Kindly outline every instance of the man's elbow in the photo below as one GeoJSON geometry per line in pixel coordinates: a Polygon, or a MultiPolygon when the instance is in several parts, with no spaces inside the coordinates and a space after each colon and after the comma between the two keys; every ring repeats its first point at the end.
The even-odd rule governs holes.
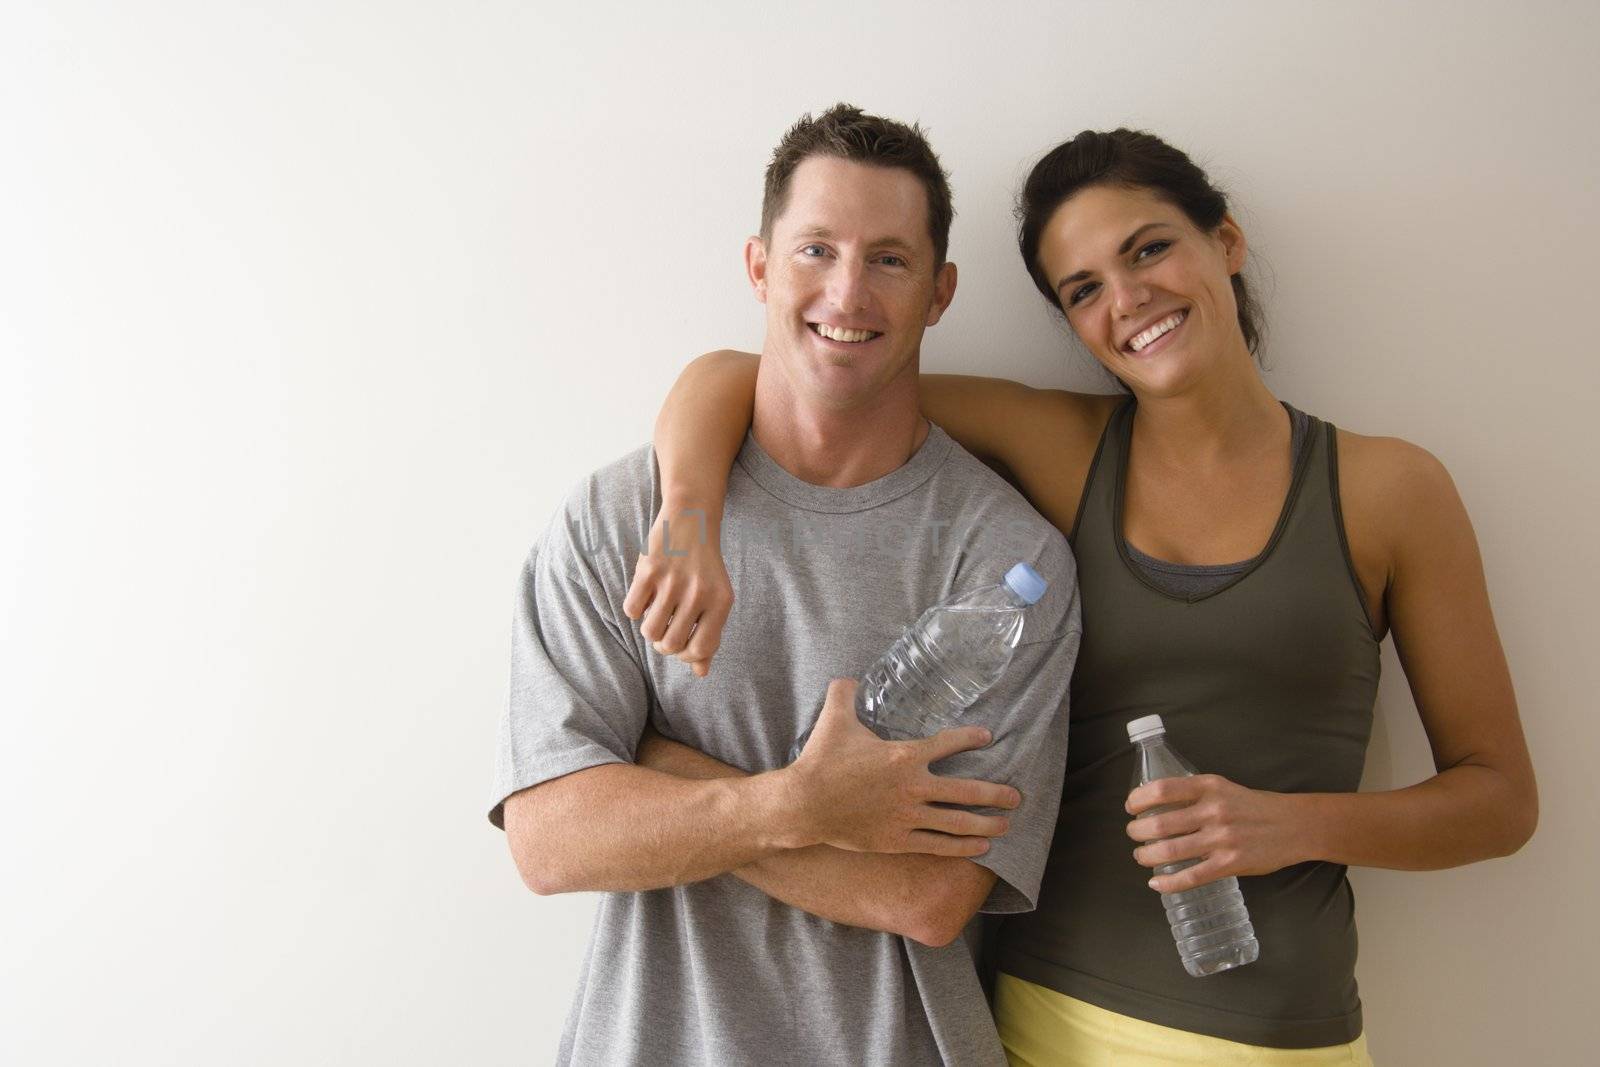
{"type": "Polygon", "coordinates": [[[960,935],[966,924],[966,922],[956,923],[943,916],[938,916],[921,921],[905,933],[910,939],[930,948],[943,948],[954,942],[960,935]]]}
{"type": "Polygon", "coordinates": [[[910,939],[931,948],[942,948],[957,940],[975,915],[982,900],[975,902],[965,893],[942,893],[929,900],[916,910],[904,933],[910,939]]]}
{"type": "Polygon", "coordinates": [[[548,896],[576,891],[579,887],[569,878],[549,864],[530,863],[514,855],[515,860],[524,885],[535,895],[548,896]]]}
{"type": "Polygon", "coordinates": [[[551,859],[551,850],[543,847],[537,839],[528,839],[512,833],[508,821],[507,836],[513,861],[525,887],[536,895],[547,896],[574,891],[578,888],[571,873],[551,859]]]}
{"type": "Polygon", "coordinates": [[[524,885],[536,895],[546,896],[582,890],[580,872],[562,859],[569,851],[545,828],[554,824],[554,820],[541,817],[539,798],[534,797],[536,787],[508,797],[504,809],[504,827],[511,856],[524,885]]]}

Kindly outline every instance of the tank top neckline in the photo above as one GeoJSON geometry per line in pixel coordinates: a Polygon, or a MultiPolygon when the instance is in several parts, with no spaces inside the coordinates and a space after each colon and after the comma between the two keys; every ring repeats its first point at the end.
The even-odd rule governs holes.
{"type": "MultiPolygon", "coordinates": [[[[1124,569],[1142,585],[1169,600],[1196,603],[1220,595],[1245,580],[1269,559],[1281,540],[1292,515],[1313,454],[1318,420],[1313,416],[1297,454],[1293,458],[1291,480],[1273,530],[1265,546],[1254,556],[1244,561],[1240,570],[1227,581],[1207,591],[1187,595],[1173,592],[1158,585],[1145,574],[1132,557],[1124,532],[1126,481],[1131,452],[1131,436],[1136,400],[1131,397],[1113,415],[1106,434],[1116,433],[1117,445],[1114,491],[1111,511],[1112,539],[1124,569]]],[[[1288,403],[1280,400],[1280,404],[1292,422],[1294,414],[1288,403]]]]}

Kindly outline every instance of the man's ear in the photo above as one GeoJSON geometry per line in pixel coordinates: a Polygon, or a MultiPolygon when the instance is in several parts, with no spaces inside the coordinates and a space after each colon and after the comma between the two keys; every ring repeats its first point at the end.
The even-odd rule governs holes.
{"type": "Polygon", "coordinates": [[[1228,273],[1232,275],[1237,274],[1243,269],[1247,255],[1247,241],[1242,230],[1230,214],[1225,214],[1218,228],[1217,235],[1224,248],[1228,273]]]}
{"type": "Polygon", "coordinates": [[[925,326],[931,326],[937,324],[945,311],[953,300],[957,284],[957,269],[955,264],[948,261],[941,265],[936,273],[934,293],[925,326]]]}
{"type": "Polygon", "coordinates": [[[766,286],[767,254],[765,244],[760,236],[752,236],[747,239],[744,249],[744,255],[748,278],[759,301],[765,304],[767,291],[766,286]]]}

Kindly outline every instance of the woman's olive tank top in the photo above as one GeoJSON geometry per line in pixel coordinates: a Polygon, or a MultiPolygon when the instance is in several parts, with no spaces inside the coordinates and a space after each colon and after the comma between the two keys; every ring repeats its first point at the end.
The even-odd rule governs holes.
{"type": "Polygon", "coordinates": [[[1147,714],[1161,714],[1173,745],[1198,767],[1254,789],[1284,792],[1355,792],[1361,777],[1379,674],[1379,651],[1345,539],[1339,504],[1335,428],[1314,418],[1294,462],[1290,489],[1266,549],[1230,581],[1211,591],[1182,597],[1163,590],[1135,567],[1122,534],[1125,487],[1135,403],[1131,398],[1109,420],[1093,463],[1072,535],[1085,621],[1071,693],[1071,734],[1061,812],[1036,911],[1006,919],[999,936],[998,969],[1109,1010],[1175,1028],[1256,1045],[1301,1049],[1350,1042],[1363,1030],[1354,972],[1357,948],[1352,894],[1343,865],[1313,861],[1240,882],[1262,950],[1256,964],[1199,979],[1188,976],[1178,958],[1159,898],[1146,884],[1151,872],[1134,861],[1124,805],[1135,769],[1125,724],[1147,714]]]}

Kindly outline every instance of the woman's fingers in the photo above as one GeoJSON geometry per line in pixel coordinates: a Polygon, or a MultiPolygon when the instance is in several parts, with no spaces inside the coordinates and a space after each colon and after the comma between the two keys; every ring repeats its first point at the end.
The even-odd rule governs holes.
{"type": "Polygon", "coordinates": [[[641,635],[653,645],[664,638],[678,609],[671,588],[660,589],[656,596],[645,610],[641,623],[641,635]]]}
{"type": "Polygon", "coordinates": [[[648,555],[642,554],[637,559],[634,575],[628,592],[623,603],[624,614],[630,619],[639,620],[655,597],[655,574],[648,555]]]}
{"type": "Polygon", "coordinates": [[[1137,816],[1150,808],[1174,805],[1192,804],[1199,799],[1203,791],[1200,775],[1182,778],[1163,778],[1139,786],[1130,793],[1124,808],[1131,815],[1137,816]]]}
{"type": "Polygon", "coordinates": [[[691,598],[686,598],[674,606],[674,613],[664,634],[654,642],[655,651],[664,655],[677,655],[686,647],[698,620],[697,610],[691,598]]]}
{"type": "Polygon", "coordinates": [[[731,602],[718,599],[700,615],[684,649],[677,656],[694,668],[697,676],[704,677],[709,668],[709,663],[720,645],[721,633],[731,610],[731,602]]]}
{"type": "Polygon", "coordinates": [[[1135,861],[1144,866],[1153,868],[1176,862],[1207,857],[1210,850],[1209,843],[1200,832],[1142,845],[1132,851],[1135,861]]]}
{"type": "Polygon", "coordinates": [[[1231,873],[1222,862],[1213,857],[1185,869],[1166,875],[1154,875],[1149,881],[1150,888],[1161,893],[1180,893],[1218,880],[1227,876],[1231,873]]]}
{"type": "Polygon", "coordinates": [[[1145,842],[1180,836],[1194,832],[1204,824],[1204,814],[1192,805],[1182,809],[1139,817],[1128,823],[1126,830],[1129,837],[1136,841],[1145,842]]]}

